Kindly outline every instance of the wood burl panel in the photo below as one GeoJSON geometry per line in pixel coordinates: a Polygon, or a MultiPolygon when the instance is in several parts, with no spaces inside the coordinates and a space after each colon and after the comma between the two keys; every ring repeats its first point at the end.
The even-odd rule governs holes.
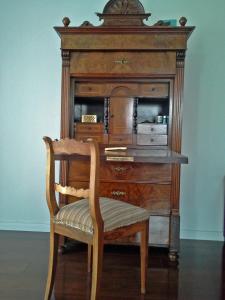
{"type": "Polygon", "coordinates": [[[118,33],[112,34],[97,34],[93,33],[79,34],[68,34],[68,33],[61,36],[62,45],[62,49],[79,50],[119,50],[123,49],[126,50],[173,50],[186,49],[187,45],[187,38],[186,34],[175,34],[177,33],[163,34],[165,33],[157,34],[152,33],[150,34],[135,34],[137,33],[123,34],[118,33]]]}
{"type": "Polygon", "coordinates": [[[75,86],[75,96],[90,97],[110,96],[113,90],[119,86],[121,87],[122,86],[129,89],[130,91],[130,96],[135,97],[144,97],[161,98],[165,98],[169,96],[169,87],[168,83],[152,83],[154,82],[148,83],[126,83],[128,82],[107,83],[107,82],[103,84],[101,83],[95,83],[97,82],[92,83],[88,82],[89,83],[80,82],[82,83],[77,83],[75,86]]]}
{"type": "Polygon", "coordinates": [[[74,76],[88,76],[97,74],[99,75],[104,74],[105,76],[109,75],[122,74],[132,76],[146,75],[153,74],[164,75],[170,74],[172,75],[176,73],[176,52],[108,52],[73,52],[71,55],[70,73],[74,76]]]}
{"type": "MultiPolygon", "coordinates": [[[[140,163],[101,162],[100,175],[100,182],[116,182],[121,181],[137,183],[171,183],[171,172],[172,166],[169,164],[148,164],[148,165],[140,163]]],[[[89,181],[89,175],[90,169],[88,160],[73,160],[69,165],[69,180],[74,181],[89,181]]]]}

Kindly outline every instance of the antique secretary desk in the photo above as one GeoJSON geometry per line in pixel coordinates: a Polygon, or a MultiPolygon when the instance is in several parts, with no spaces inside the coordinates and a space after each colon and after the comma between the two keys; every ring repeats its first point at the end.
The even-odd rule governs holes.
{"type": "MultiPolygon", "coordinates": [[[[64,27],[54,27],[61,39],[62,63],[62,95],[61,118],[61,137],[69,137],[79,139],[93,138],[101,144],[100,195],[125,201],[147,208],[151,211],[150,226],[150,245],[168,247],[170,259],[175,261],[179,247],[179,205],[180,183],[180,163],[187,163],[187,158],[179,154],[181,149],[182,101],[185,53],[187,46],[187,41],[194,28],[185,26],[187,21],[183,16],[179,22],[179,26],[171,26],[162,20],[151,26],[147,26],[143,21],[148,19],[151,14],[146,13],[141,3],[137,0],[111,0],[106,5],[102,13],[97,14],[102,22],[101,26],[94,26],[86,20],[80,27],[69,27],[70,21],[67,17],[63,19],[64,27]],[[104,147],[127,147],[127,150],[105,152],[104,147]]],[[[87,161],[78,158],[68,163],[63,163],[61,167],[61,180],[63,185],[70,185],[78,188],[87,187],[88,174],[87,161]]],[[[133,236],[126,240],[117,241],[121,244],[134,244],[138,242],[138,236],[133,236]]],[[[61,205],[77,200],[73,198],[67,199],[61,198],[61,205]]]]}

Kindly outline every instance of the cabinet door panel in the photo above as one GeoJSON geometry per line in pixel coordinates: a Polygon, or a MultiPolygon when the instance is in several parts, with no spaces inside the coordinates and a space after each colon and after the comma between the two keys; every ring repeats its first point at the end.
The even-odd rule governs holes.
{"type": "Polygon", "coordinates": [[[112,134],[119,134],[117,135],[124,134],[132,134],[133,124],[133,98],[125,97],[111,97],[110,100],[110,112],[109,133],[112,134]]]}

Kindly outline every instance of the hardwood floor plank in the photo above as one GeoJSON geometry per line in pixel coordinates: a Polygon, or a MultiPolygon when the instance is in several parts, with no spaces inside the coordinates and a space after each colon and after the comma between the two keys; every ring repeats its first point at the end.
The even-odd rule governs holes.
{"type": "MultiPolygon", "coordinates": [[[[223,243],[202,241],[182,240],[180,262],[178,267],[171,266],[167,257],[167,250],[151,248],[149,252],[148,277],[148,290],[146,296],[140,295],[140,264],[138,247],[106,246],[104,252],[102,281],[100,291],[100,300],[216,300],[225,299],[225,252],[223,243]]],[[[0,231],[1,244],[0,249],[0,300],[43,300],[47,275],[49,242],[49,233],[20,232],[0,231]]],[[[59,300],[89,300],[90,292],[91,277],[87,272],[87,245],[78,244],[74,252],[59,256],[58,268],[56,276],[55,295],[52,299],[59,300]]]]}

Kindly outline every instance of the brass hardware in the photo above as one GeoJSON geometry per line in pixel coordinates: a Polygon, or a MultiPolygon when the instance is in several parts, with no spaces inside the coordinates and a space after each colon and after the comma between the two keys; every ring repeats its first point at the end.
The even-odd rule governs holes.
{"type": "Polygon", "coordinates": [[[110,193],[114,196],[125,196],[126,194],[126,192],[120,191],[113,191],[110,193]]]}
{"type": "Polygon", "coordinates": [[[114,61],[114,63],[124,65],[124,64],[128,64],[130,62],[128,61],[124,58],[123,59],[114,61]]]}
{"type": "Polygon", "coordinates": [[[123,167],[115,167],[114,170],[119,173],[123,172],[127,170],[127,168],[123,167]]]}
{"type": "Polygon", "coordinates": [[[119,157],[121,156],[115,157],[111,157],[107,156],[106,159],[108,161],[126,161],[133,162],[134,161],[134,157],[119,157]]]}
{"type": "Polygon", "coordinates": [[[82,115],[82,117],[81,122],[84,123],[97,123],[97,115],[82,115]]]}

